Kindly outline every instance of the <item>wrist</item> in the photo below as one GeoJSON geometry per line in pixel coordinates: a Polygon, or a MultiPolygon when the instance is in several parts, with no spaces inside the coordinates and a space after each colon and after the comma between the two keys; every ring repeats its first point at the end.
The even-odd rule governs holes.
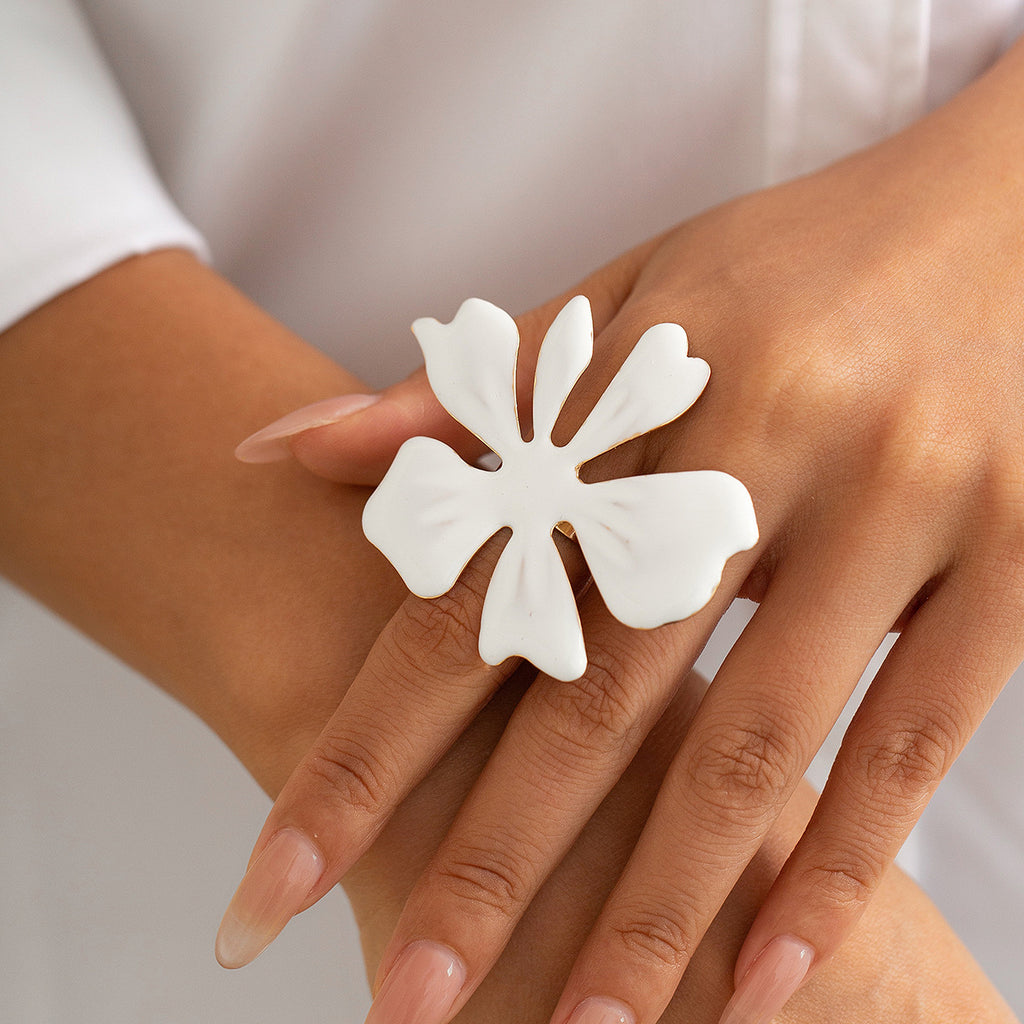
{"type": "Polygon", "coordinates": [[[183,252],[168,251],[126,261],[48,303],[6,332],[0,349],[0,406],[4,411],[4,444],[0,450],[0,570],[194,710],[225,739],[268,789],[279,785],[288,772],[284,764],[317,730],[353,672],[358,656],[398,599],[399,586],[358,530],[362,491],[328,485],[291,466],[254,468],[233,459],[233,446],[253,428],[297,405],[360,386],[350,375],[270,318],[211,271],[183,252]],[[369,578],[380,581],[353,613],[352,591],[369,578]],[[270,752],[284,741],[291,754],[270,752]]]}

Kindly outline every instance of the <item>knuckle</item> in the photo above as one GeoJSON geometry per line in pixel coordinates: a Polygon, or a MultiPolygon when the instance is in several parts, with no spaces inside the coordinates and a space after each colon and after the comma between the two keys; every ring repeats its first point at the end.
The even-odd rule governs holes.
{"type": "Polygon", "coordinates": [[[478,662],[477,643],[479,623],[456,588],[441,597],[430,599],[410,597],[403,606],[404,614],[396,617],[388,652],[393,660],[406,664],[420,674],[429,666],[446,673],[478,662]]]}
{"type": "Polygon", "coordinates": [[[484,843],[460,843],[458,850],[448,854],[435,871],[436,882],[447,898],[475,916],[483,913],[511,920],[517,917],[520,909],[528,899],[532,883],[532,875],[523,856],[523,844],[518,841],[498,842],[492,839],[484,843]]]}
{"type": "Polygon", "coordinates": [[[818,434],[809,428],[826,416],[845,431],[856,430],[857,418],[853,414],[861,384],[857,377],[856,366],[847,355],[821,337],[792,331],[784,320],[766,328],[757,345],[755,371],[734,382],[741,393],[734,395],[741,435],[756,438],[760,451],[770,451],[782,442],[788,451],[814,451],[818,434]]]}
{"type": "Polygon", "coordinates": [[[934,710],[903,716],[890,725],[878,739],[862,743],[857,750],[856,764],[873,793],[904,801],[915,802],[934,788],[946,772],[960,746],[959,732],[951,716],[946,713],[934,710]]]}
{"type": "Polygon", "coordinates": [[[968,469],[974,457],[972,441],[957,424],[957,419],[951,415],[946,402],[930,386],[922,387],[920,394],[902,395],[899,407],[890,410],[888,416],[880,417],[871,454],[880,488],[901,498],[911,496],[917,507],[926,506],[931,513],[931,502],[942,500],[946,506],[963,490],[968,469]]]}
{"type": "Polygon", "coordinates": [[[670,972],[681,973],[689,962],[696,945],[696,940],[681,919],[670,913],[663,907],[656,909],[645,907],[635,909],[610,926],[611,933],[625,950],[630,959],[640,962],[648,968],[661,969],[670,972]]]}
{"type": "Polygon", "coordinates": [[[748,716],[745,722],[738,719],[724,728],[713,729],[699,746],[690,765],[690,780],[697,796],[710,804],[730,810],[758,807],[768,808],[784,794],[797,771],[798,758],[795,741],[782,720],[765,713],[748,716]]]}
{"type": "Polygon", "coordinates": [[[371,818],[377,818],[388,805],[393,788],[393,781],[381,762],[369,749],[353,739],[321,738],[304,764],[304,772],[319,785],[326,786],[332,795],[332,801],[338,801],[371,818]]]}
{"type": "Polygon", "coordinates": [[[1021,595],[1021,582],[1024,577],[1024,457],[1015,455],[994,458],[997,464],[987,473],[976,499],[972,525],[976,527],[974,533],[978,539],[972,552],[983,573],[990,588],[994,586],[1011,598],[1021,595]]]}
{"type": "Polygon", "coordinates": [[[830,912],[846,915],[856,913],[869,902],[880,880],[882,867],[864,858],[850,856],[846,859],[838,859],[817,865],[809,870],[807,892],[813,894],[813,900],[830,912]]]}
{"type": "Polygon", "coordinates": [[[636,659],[603,649],[590,653],[586,672],[580,679],[545,687],[537,698],[545,704],[546,718],[557,737],[560,746],[568,747],[572,753],[591,753],[618,750],[642,714],[644,701],[642,679],[652,677],[639,667],[636,659]]]}

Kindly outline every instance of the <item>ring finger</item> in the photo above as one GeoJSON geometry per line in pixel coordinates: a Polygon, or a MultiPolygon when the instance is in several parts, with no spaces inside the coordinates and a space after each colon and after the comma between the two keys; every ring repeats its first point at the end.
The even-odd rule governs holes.
{"type": "Polygon", "coordinates": [[[846,702],[882,637],[933,567],[907,565],[903,546],[880,551],[872,531],[849,525],[830,546],[803,544],[816,558],[779,568],[759,609],[718,674],[668,774],[641,840],[576,964],[554,1018],[558,1024],[574,1020],[596,1008],[607,1010],[607,1021],[654,1024],[667,1005],[704,931],[763,839],[846,702]],[[918,582],[901,590],[897,580],[915,576],[918,582]]]}

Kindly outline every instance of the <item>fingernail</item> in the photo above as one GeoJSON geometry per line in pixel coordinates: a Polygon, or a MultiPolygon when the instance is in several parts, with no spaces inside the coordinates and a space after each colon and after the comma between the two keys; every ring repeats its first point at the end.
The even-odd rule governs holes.
{"type": "Polygon", "coordinates": [[[801,985],[814,959],[814,948],[794,936],[782,936],[774,938],[755,959],[741,980],[724,1011],[720,1024],[768,1024],[801,985]]]}
{"type": "Polygon", "coordinates": [[[379,401],[380,395],[358,394],[349,394],[321,401],[294,411],[268,425],[241,442],[235,450],[235,457],[245,463],[263,463],[277,461],[287,458],[291,452],[286,441],[291,437],[306,430],[335,423],[379,401]]]}
{"type": "Polygon", "coordinates": [[[298,830],[285,828],[276,834],[246,873],[225,913],[218,932],[215,950],[217,961],[226,968],[237,968],[249,963],[268,946],[300,908],[324,871],[324,860],[318,848],[298,830]]]}
{"type": "Polygon", "coordinates": [[[589,997],[578,1005],[566,1024],[634,1024],[635,1018],[632,1012],[622,1003],[600,997],[589,997]]]}
{"type": "Polygon", "coordinates": [[[460,958],[450,948],[428,941],[418,941],[405,948],[387,975],[374,1000],[366,1020],[366,1024],[446,1024],[456,1000],[465,984],[466,970],[460,958]]]}

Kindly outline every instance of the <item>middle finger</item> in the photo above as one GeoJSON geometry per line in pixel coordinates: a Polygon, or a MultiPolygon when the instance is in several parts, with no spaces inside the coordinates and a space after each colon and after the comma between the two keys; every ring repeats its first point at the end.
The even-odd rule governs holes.
{"type": "Polygon", "coordinates": [[[639,635],[612,618],[595,592],[590,592],[580,608],[587,627],[588,669],[580,679],[566,683],[542,676],[530,687],[446,838],[413,891],[381,963],[382,988],[370,1020],[387,1020],[418,991],[420,1019],[437,1024],[449,1019],[469,997],[497,959],[528,904],[627,765],[666,706],[750,566],[733,565],[714,601],[692,620],[639,635]]]}
{"type": "Polygon", "coordinates": [[[863,513],[853,513],[817,544],[805,537],[800,556],[780,565],[759,608],[715,679],[670,769],[641,840],[576,965],[554,1019],[571,1021],[574,1010],[589,1000],[620,1007],[631,1024],[653,1024],[663,1012],[703,934],[795,788],[893,621],[933,570],[925,553],[908,555],[898,537],[882,547],[863,513]]]}

